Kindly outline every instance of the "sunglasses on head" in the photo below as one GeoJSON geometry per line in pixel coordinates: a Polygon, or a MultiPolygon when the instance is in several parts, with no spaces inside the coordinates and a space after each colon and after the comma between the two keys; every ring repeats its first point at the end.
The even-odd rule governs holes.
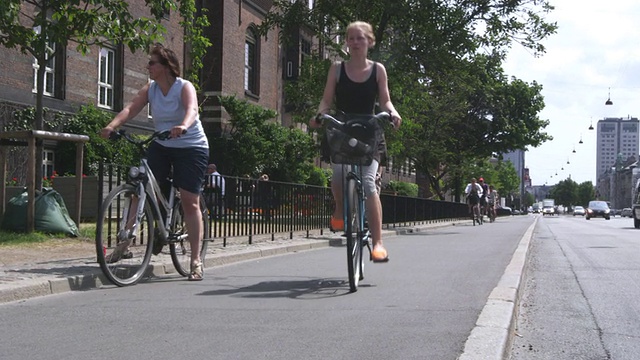
{"type": "Polygon", "coordinates": [[[152,66],[158,63],[160,63],[159,61],[149,60],[148,63],[149,66],[152,66]]]}

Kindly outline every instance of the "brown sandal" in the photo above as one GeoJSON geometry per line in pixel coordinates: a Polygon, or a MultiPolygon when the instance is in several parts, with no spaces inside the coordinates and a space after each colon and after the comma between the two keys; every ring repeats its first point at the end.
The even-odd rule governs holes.
{"type": "Polygon", "coordinates": [[[199,281],[203,280],[203,274],[204,276],[203,269],[203,264],[202,262],[198,262],[196,263],[192,263],[191,266],[191,271],[188,277],[189,282],[190,281],[199,281]]]}

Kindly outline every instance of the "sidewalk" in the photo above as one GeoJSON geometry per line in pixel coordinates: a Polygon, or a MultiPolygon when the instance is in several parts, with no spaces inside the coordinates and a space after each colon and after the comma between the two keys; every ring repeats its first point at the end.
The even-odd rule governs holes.
{"type": "MultiPolygon", "coordinates": [[[[82,256],[71,256],[67,258],[48,260],[48,255],[44,249],[40,261],[17,265],[5,265],[0,262],[0,304],[20,300],[72,291],[93,289],[105,286],[114,286],[103,275],[93,253],[82,256]]],[[[282,234],[272,241],[270,235],[262,237],[254,237],[254,244],[248,245],[246,239],[239,240],[235,243],[229,239],[226,247],[222,247],[222,241],[214,241],[209,244],[205,261],[205,269],[227,264],[264,257],[322,248],[341,244],[343,240],[339,233],[332,233],[325,229],[322,236],[318,230],[307,238],[305,232],[295,233],[291,240],[287,234],[282,234]]],[[[159,255],[151,257],[152,277],[176,274],[167,250],[159,255]]],[[[455,225],[456,221],[439,221],[413,227],[398,228],[391,230],[383,230],[383,236],[419,232],[431,228],[455,225]]]]}

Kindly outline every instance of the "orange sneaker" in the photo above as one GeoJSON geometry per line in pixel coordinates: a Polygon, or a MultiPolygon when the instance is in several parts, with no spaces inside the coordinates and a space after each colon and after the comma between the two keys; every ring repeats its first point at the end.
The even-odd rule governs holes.
{"type": "Polygon", "coordinates": [[[344,231],[344,220],[341,218],[334,218],[332,215],[330,222],[330,230],[335,232],[338,231],[344,231]]]}
{"type": "Polygon", "coordinates": [[[380,263],[387,262],[389,261],[388,254],[385,248],[381,245],[375,245],[371,253],[371,260],[375,263],[380,263]]]}

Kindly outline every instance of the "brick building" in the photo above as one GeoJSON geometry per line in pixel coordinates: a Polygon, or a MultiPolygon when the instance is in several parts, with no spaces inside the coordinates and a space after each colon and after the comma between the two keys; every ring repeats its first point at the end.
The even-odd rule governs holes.
{"type": "MultiPolygon", "coordinates": [[[[213,44],[206,55],[201,76],[201,86],[204,104],[202,118],[209,136],[220,136],[224,115],[215,101],[215,95],[235,95],[265,107],[280,110],[282,91],[280,48],[276,31],[270,33],[267,39],[259,37],[255,29],[271,6],[272,1],[258,0],[216,0],[196,2],[207,9],[211,26],[205,32],[213,44]]],[[[123,46],[101,47],[93,46],[87,55],[83,55],[75,49],[75,44],[71,43],[65,48],[50,44],[55,51],[46,68],[43,106],[52,110],[73,113],[80,105],[93,104],[116,114],[127,104],[148,81],[147,64],[148,58],[144,50],[133,53],[123,46]]],[[[0,47],[0,126],[10,121],[14,110],[36,105],[35,85],[36,67],[33,56],[23,54],[19,50],[0,47]]],[[[189,57],[185,52],[184,33],[178,13],[168,11],[162,21],[167,30],[162,44],[175,51],[181,62],[182,70],[189,57]]],[[[152,128],[151,118],[146,109],[125,125],[142,131],[152,128]]],[[[150,13],[142,1],[129,1],[130,11],[134,17],[150,17],[150,13]]],[[[52,162],[54,143],[45,143],[45,167],[52,162]]],[[[27,14],[33,9],[23,3],[23,11],[27,14]]],[[[51,174],[51,166],[44,172],[51,174]]]]}
{"type": "MultiPolygon", "coordinates": [[[[202,112],[201,117],[205,130],[210,138],[222,136],[228,116],[219,105],[217,96],[232,95],[278,112],[278,122],[284,125],[291,125],[285,104],[283,91],[284,83],[296,79],[302,59],[319,45],[302,29],[294,30],[295,34],[289,34],[293,41],[285,48],[279,43],[278,30],[272,30],[264,37],[259,36],[256,29],[272,6],[274,0],[200,0],[195,3],[201,8],[205,8],[211,24],[203,33],[213,42],[203,59],[204,67],[201,71],[200,80],[202,112]]],[[[65,48],[54,47],[56,55],[49,62],[45,77],[45,95],[43,101],[44,106],[52,110],[73,113],[80,105],[93,104],[116,114],[133,98],[141,87],[148,82],[147,63],[148,58],[144,51],[133,53],[123,46],[91,47],[88,55],[83,55],[75,49],[75,44],[71,43],[65,48]]],[[[0,127],[11,119],[13,110],[35,105],[35,67],[33,56],[22,54],[19,50],[0,47],[0,127]]],[[[183,68],[189,61],[189,54],[185,52],[184,31],[179,23],[180,19],[177,13],[167,12],[162,24],[168,29],[163,44],[176,52],[183,68]]],[[[394,180],[410,181],[416,176],[407,164],[395,164],[394,169],[387,169],[384,175],[385,181],[394,180]]],[[[154,127],[146,109],[126,124],[127,127],[143,131],[154,127]]],[[[45,143],[45,175],[52,173],[54,161],[54,142],[45,143]]],[[[150,13],[142,1],[129,0],[130,10],[134,17],[150,17],[150,13]]]]}

